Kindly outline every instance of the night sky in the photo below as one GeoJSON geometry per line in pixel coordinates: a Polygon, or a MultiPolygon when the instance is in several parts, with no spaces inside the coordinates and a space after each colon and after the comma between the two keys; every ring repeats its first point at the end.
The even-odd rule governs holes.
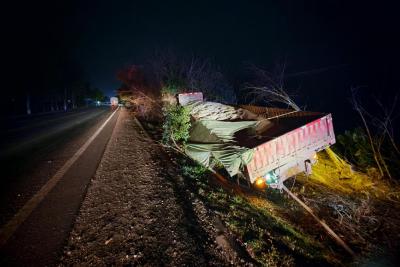
{"type": "Polygon", "coordinates": [[[183,1],[85,1],[21,2],[6,5],[3,9],[2,24],[5,34],[6,49],[3,49],[5,61],[8,67],[5,85],[20,91],[29,86],[39,90],[78,78],[88,81],[111,96],[119,85],[115,77],[116,71],[127,65],[145,63],[155,50],[173,49],[178,55],[194,55],[210,59],[222,69],[229,80],[238,85],[245,77],[246,64],[255,64],[271,70],[277,63],[286,62],[287,86],[298,94],[299,105],[315,110],[333,112],[338,127],[342,129],[353,126],[358,118],[349,119],[348,112],[352,111],[348,101],[350,86],[362,86],[362,94],[389,100],[399,91],[400,78],[398,65],[400,57],[399,48],[396,38],[400,35],[398,8],[383,1],[371,3],[367,1],[327,1],[320,1],[183,1]]]}

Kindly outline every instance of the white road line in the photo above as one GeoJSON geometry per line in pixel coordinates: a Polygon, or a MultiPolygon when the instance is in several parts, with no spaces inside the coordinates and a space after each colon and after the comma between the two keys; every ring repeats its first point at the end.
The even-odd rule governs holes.
{"type": "Polygon", "coordinates": [[[47,183],[28,201],[0,231],[0,248],[4,245],[17,229],[27,218],[38,205],[45,197],[54,187],[69,169],[75,162],[85,151],[93,141],[99,134],[117,111],[118,111],[118,107],[107,119],[100,127],[71,158],[67,161],[47,183]]]}

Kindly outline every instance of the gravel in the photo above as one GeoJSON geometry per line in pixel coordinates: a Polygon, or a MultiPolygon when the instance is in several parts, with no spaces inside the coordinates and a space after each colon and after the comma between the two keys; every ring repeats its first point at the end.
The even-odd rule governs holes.
{"type": "Polygon", "coordinates": [[[60,266],[69,265],[90,265],[103,266],[107,265],[176,266],[185,266],[224,265],[237,264],[240,260],[228,245],[222,242],[221,231],[214,227],[214,218],[198,200],[187,190],[177,170],[162,151],[161,147],[147,138],[128,111],[122,110],[113,133],[98,169],[91,182],[60,262],[60,266]]]}

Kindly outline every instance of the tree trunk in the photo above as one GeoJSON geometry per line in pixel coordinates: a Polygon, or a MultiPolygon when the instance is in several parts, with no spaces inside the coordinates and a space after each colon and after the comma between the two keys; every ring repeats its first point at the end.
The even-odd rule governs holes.
{"type": "Polygon", "coordinates": [[[72,98],[72,108],[75,109],[76,109],[76,105],[75,96],[72,92],[71,100],[72,98]]]}
{"type": "Polygon", "coordinates": [[[371,134],[368,126],[363,115],[359,109],[358,112],[362,120],[367,133],[374,156],[374,159],[376,163],[380,173],[383,178],[384,174],[384,173],[378,157],[378,153],[376,150],[371,134]]]}
{"type": "Polygon", "coordinates": [[[26,111],[27,115],[31,115],[31,107],[30,96],[29,91],[26,95],[26,111]]]}
{"type": "Polygon", "coordinates": [[[381,146],[379,145],[378,149],[377,147],[378,154],[380,161],[382,164],[388,177],[391,179],[392,179],[392,177],[389,170],[387,165],[384,159],[383,158],[383,157],[380,150],[381,146]]]}
{"type": "Polygon", "coordinates": [[[65,112],[66,110],[67,112],[67,90],[65,87],[64,92],[64,108],[63,106],[65,112]]]}
{"type": "Polygon", "coordinates": [[[397,153],[398,154],[400,155],[400,151],[396,144],[396,143],[394,139],[391,135],[388,134],[390,141],[392,145],[397,153]]]}

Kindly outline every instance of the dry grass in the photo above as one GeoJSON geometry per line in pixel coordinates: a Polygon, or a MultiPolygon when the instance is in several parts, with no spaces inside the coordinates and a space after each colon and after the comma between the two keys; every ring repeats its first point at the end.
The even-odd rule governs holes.
{"type": "Polygon", "coordinates": [[[327,151],[320,153],[318,162],[313,168],[313,174],[308,177],[302,175],[298,176],[292,190],[323,219],[360,255],[367,258],[376,253],[382,253],[396,259],[396,252],[399,248],[400,216],[400,191],[397,185],[389,185],[386,181],[379,179],[375,172],[365,173],[357,171],[349,164],[335,154],[332,150],[328,149],[327,151]]]}
{"type": "Polygon", "coordinates": [[[324,151],[318,153],[318,162],[314,165],[312,174],[308,177],[300,176],[300,178],[307,179],[324,185],[331,189],[333,189],[343,193],[352,194],[354,193],[359,194],[363,194],[385,200],[396,202],[400,205],[400,188],[379,178],[379,175],[375,169],[371,168],[363,172],[358,170],[339,156],[329,148],[324,151]]]}

